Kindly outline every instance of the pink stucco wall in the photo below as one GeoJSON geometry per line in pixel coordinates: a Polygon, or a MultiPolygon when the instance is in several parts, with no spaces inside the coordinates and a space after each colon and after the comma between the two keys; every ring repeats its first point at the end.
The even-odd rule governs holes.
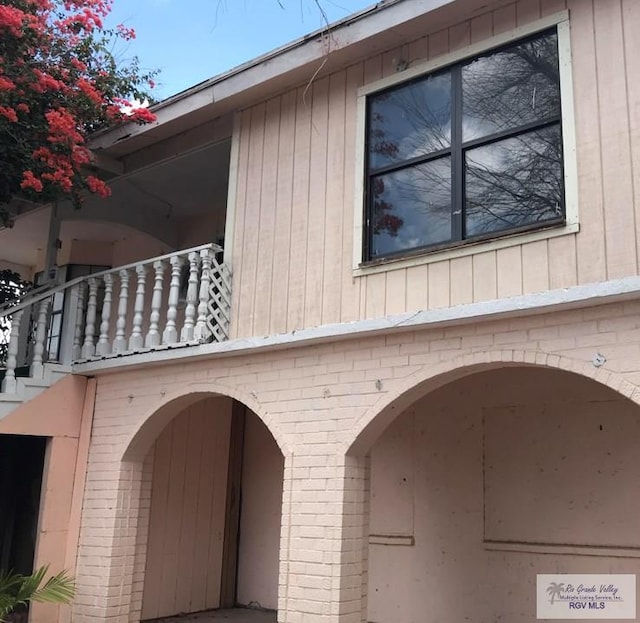
{"type": "MultiPolygon", "coordinates": [[[[51,574],[65,569],[74,575],[80,527],[80,522],[96,382],[83,377],[67,376],[60,380],[45,392],[20,406],[0,421],[0,434],[31,435],[49,438],[45,457],[34,568],[48,564],[51,574]]],[[[70,612],[68,607],[60,607],[50,604],[34,604],[31,609],[30,623],[46,623],[69,620],[70,612]]]]}

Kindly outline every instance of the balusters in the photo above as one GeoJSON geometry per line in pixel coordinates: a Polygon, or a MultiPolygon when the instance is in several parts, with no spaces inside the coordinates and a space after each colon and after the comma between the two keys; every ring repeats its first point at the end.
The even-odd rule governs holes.
{"type": "Polygon", "coordinates": [[[183,262],[182,258],[178,256],[174,256],[170,258],[171,272],[171,277],[168,301],[167,318],[162,340],[163,344],[171,344],[177,342],[177,331],[176,327],[177,307],[179,300],[181,266],[183,262]]]}
{"type": "Polygon", "coordinates": [[[97,302],[98,280],[92,277],[88,280],[89,290],[86,313],[85,335],[81,353],[82,358],[91,358],[95,353],[95,338],[97,311],[97,302]]]}
{"type": "Polygon", "coordinates": [[[198,340],[203,341],[209,338],[210,334],[207,324],[208,303],[210,294],[211,268],[212,264],[212,253],[211,249],[201,249],[200,254],[201,262],[202,266],[199,293],[198,298],[199,302],[198,307],[198,316],[194,332],[194,338],[198,340]]]}
{"type": "Polygon", "coordinates": [[[142,324],[143,320],[144,304],[146,284],[146,268],[143,264],[136,267],[137,282],[136,291],[136,296],[134,304],[134,311],[131,335],[129,341],[129,350],[134,350],[142,347],[143,343],[142,324]]]}
{"type": "Polygon", "coordinates": [[[156,261],[153,265],[155,275],[151,305],[151,309],[149,329],[145,339],[145,347],[151,347],[158,346],[160,342],[159,324],[160,318],[160,310],[162,303],[163,284],[165,267],[165,261],[156,261]]]}
{"type": "Polygon", "coordinates": [[[35,337],[35,341],[33,351],[33,356],[30,371],[30,375],[34,378],[43,378],[44,372],[44,368],[43,364],[44,358],[45,344],[47,336],[47,326],[49,306],[52,301],[48,298],[43,300],[38,304],[37,309],[35,337]]]}
{"type": "Polygon", "coordinates": [[[118,315],[116,323],[116,334],[113,346],[113,351],[117,353],[126,351],[127,345],[125,333],[126,329],[126,320],[128,301],[129,277],[129,272],[125,269],[119,270],[120,282],[120,286],[118,310],[118,315]]]}
{"type": "Polygon", "coordinates": [[[11,329],[8,347],[5,376],[3,380],[0,388],[2,392],[11,393],[16,393],[17,389],[17,384],[15,372],[17,365],[17,360],[19,345],[19,337],[21,321],[24,310],[20,310],[13,314],[11,320],[11,329]]]}
{"type": "Polygon", "coordinates": [[[77,299],[76,312],[72,350],[72,360],[77,360],[81,358],[81,351],[82,349],[85,307],[85,292],[86,288],[85,283],[81,282],[76,285],[74,289],[77,299]]]}
{"type": "MultiPolygon", "coordinates": [[[[107,272],[100,276],[90,275],[65,292],[72,296],[68,305],[73,313],[70,326],[63,333],[72,341],[63,343],[63,361],[70,356],[72,361],[136,352],[143,349],[188,342],[226,339],[228,296],[224,274],[216,275],[214,245],[184,253],[178,253],[107,272]],[[130,277],[135,269],[135,291],[130,277]],[[134,299],[129,301],[129,288],[134,299]],[[181,304],[185,293],[184,311],[181,304]],[[167,266],[171,272],[167,280],[167,266]],[[152,291],[147,293],[147,284],[152,291]]],[[[29,316],[34,318],[34,337],[30,374],[35,378],[43,378],[48,349],[51,298],[34,303],[29,316]]],[[[13,392],[17,386],[15,371],[20,358],[21,347],[18,343],[20,319],[26,320],[24,312],[15,312],[7,355],[7,368],[1,391],[13,392]]]]}
{"type": "Polygon", "coordinates": [[[196,311],[196,305],[199,296],[198,287],[198,271],[199,273],[198,261],[199,257],[197,252],[193,252],[188,255],[189,267],[189,273],[187,294],[183,327],[181,331],[180,340],[184,342],[192,340],[194,336],[194,331],[196,311]]]}
{"type": "Polygon", "coordinates": [[[110,353],[111,349],[109,338],[109,333],[112,303],[113,283],[113,274],[108,274],[104,276],[104,284],[105,288],[104,293],[104,298],[102,310],[99,339],[96,349],[96,353],[99,355],[105,355],[110,353]]]}

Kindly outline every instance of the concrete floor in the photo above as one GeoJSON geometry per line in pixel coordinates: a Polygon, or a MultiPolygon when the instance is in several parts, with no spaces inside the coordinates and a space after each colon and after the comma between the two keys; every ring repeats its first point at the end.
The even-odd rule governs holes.
{"type": "Polygon", "coordinates": [[[158,619],[153,620],[153,623],[184,623],[188,622],[205,623],[276,623],[278,614],[274,611],[270,611],[242,608],[236,608],[234,609],[214,610],[210,611],[158,619]]]}

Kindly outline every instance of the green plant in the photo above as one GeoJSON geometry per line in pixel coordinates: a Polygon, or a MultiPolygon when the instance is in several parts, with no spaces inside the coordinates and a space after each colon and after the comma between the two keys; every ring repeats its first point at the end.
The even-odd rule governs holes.
{"type": "Polygon", "coordinates": [[[9,572],[0,572],[0,622],[4,621],[6,616],[20,605],[26,605],[31,602],[68,603],[73,599],[75,588],[73,579],[64,570],[45,581],[48,570],[48,564],[36,570],[30,575],[26,576],[9,572]]]}

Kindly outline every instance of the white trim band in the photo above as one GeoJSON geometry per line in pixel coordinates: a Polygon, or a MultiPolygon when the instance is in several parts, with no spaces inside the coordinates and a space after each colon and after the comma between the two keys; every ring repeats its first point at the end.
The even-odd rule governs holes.
{"type": "Polygon", "coordinates": [[[324,325],[281,334],[235,339],[229,341],[162,350],[148,351],[122,357],[111,357],[74,364],[73,373],[91,374],[134,366],[159,365],[180,360],[191,360],[221,356],[236,356],[253,352],[300,347],[306,345],[348,339],[360,339],[396,330],[420,330],[521,316],[595,306],[640,298],[640,275],[613,280],[518,296],[439,309],[411,312],[374,319],[324,325]]]}

